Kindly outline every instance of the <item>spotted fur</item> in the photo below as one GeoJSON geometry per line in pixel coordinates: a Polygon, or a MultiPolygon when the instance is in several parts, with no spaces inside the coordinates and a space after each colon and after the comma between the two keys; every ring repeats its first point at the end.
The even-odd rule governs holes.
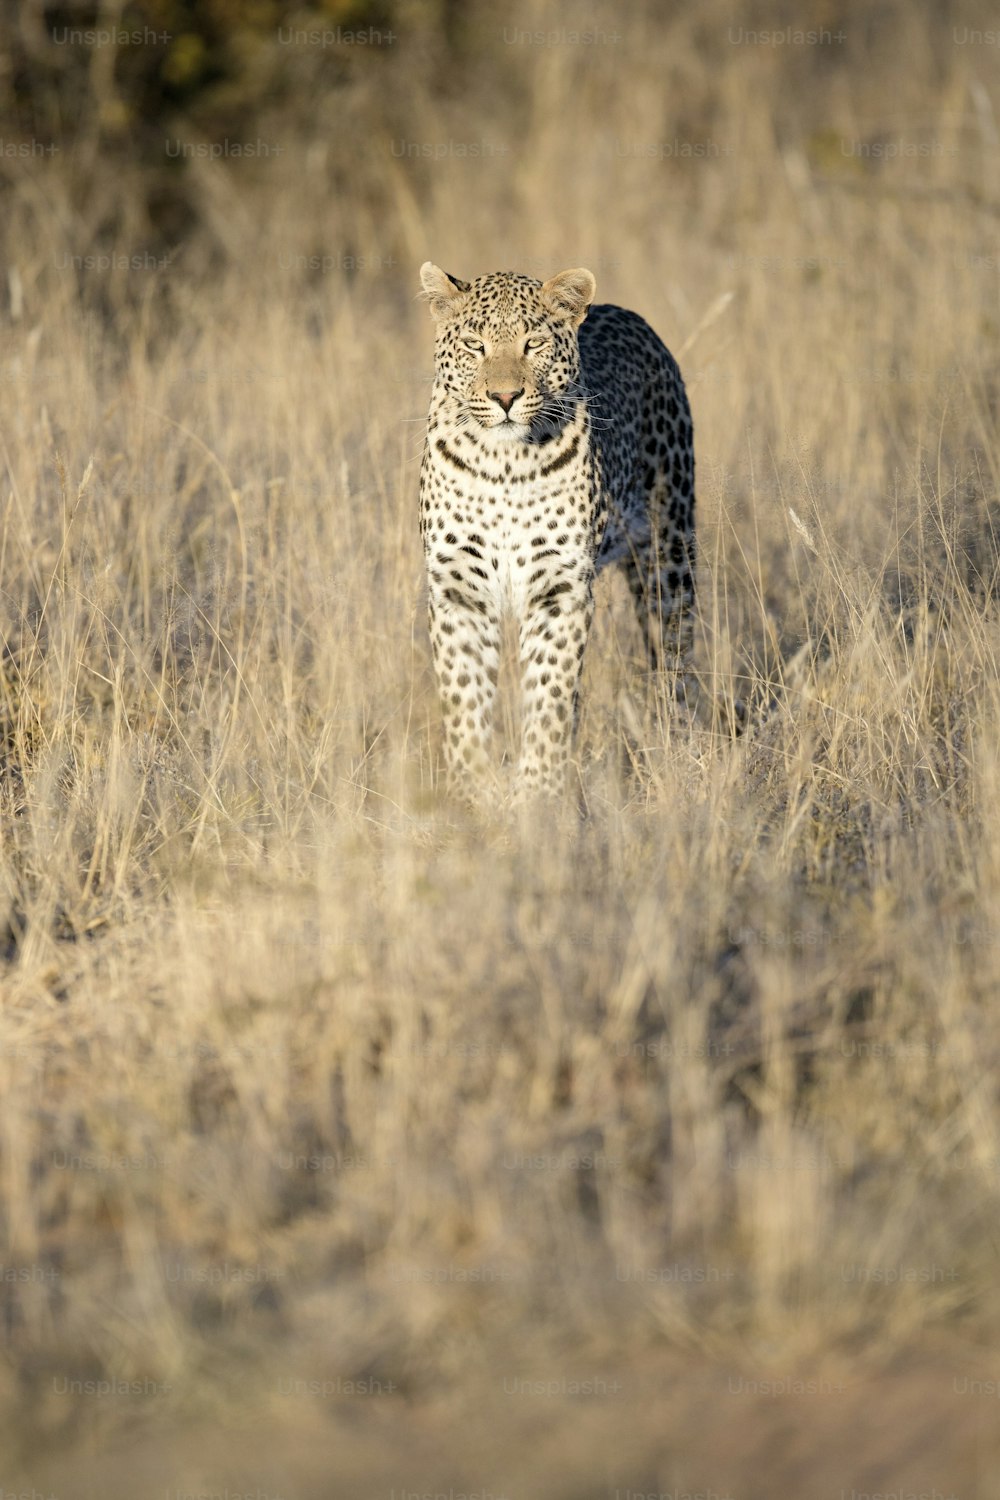
{"type": "Polygon", "coordinates": [[[427,262],[420,274],[436,325],[436,367],[420,481],[420,522],[427,566],[431,641],[443,712],[446,754],[452,781],[472,791],[489,775],[492,712],[500,662],[503,611],[511,611],[518,627],[522,696],[522,733],[518,794],[558,790],[563,782],[575,718],[581,663],[592,618],[594,574],[610,562],[624,566],[653,665],[677,672],[689,653],[695,568],[693,431],[683,380],[673,357],[642,317],[614,305],[593,306],[595,279],[587,269],[568,270],[543,283],[515,273],[495,273],[466,284],[427,262]]]}

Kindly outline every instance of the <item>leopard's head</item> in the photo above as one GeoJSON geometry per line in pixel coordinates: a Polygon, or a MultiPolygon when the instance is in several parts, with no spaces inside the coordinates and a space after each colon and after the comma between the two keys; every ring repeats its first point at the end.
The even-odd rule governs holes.
{"type": "Polygon", "coordinates": [[[454,404],[456,422],[490,432],[499,441],[527,441],[559,426],[573,414],[580,373],[578,332],[596,292],[595,277],[585,268],[564,271],[543,282],[510,272],[488,274],[470,283],[458,280],[428,261],[421,267],[421,279],[436,325],[436,378],[454,404]]]}

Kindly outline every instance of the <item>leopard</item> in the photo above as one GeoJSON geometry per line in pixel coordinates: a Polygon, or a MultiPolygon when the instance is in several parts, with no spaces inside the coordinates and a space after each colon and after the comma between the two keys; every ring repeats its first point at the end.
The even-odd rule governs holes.
{"type": "Polygon", "coordinates": [[[624,570],[653,672],[666,671],[673,696],[683,701],[690,673],[696,566],[693,422],[679,364],[650,325],[638,314],[615,304],[595,304],[596,278],[582,266],[542,280],[509,270],[462,281],[428,260],[420,269],[422,291],[435,325],[435,369],[419,478],[419,526],[424,553],[431,652],[440,701],[448,786],[471,799],[484,787],[500,788],[492,741],[505,615],[513,618],[521,698],[521,735],[511,800],[532,803],[564,791],[577,720],[582,664],[595,609],[594,588],[597,573],[614,564],[624,570]]]}

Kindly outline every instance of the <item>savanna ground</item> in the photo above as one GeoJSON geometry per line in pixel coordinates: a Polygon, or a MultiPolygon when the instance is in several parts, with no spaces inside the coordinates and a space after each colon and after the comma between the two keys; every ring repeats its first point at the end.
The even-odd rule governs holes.
{"type": "Polygon", "coordinates": [[[58,78],[32,133],[12,113],[3,137],[61,148],[2,160],[2,829],[3,959],[0,1022],[0,1488],[65,1497],[486,1495],[624,1497],[627,1491],[764,1500],[890,1492],[976,1500],[1000,1489],[1000,1100],[1000,823],[997,400],[1000,246],[1000,56],[987,7],[819,4],[812,15],[709,2],[674,14],[593,6],[382,10],[387,43],[276,41],[275,28],[353,22],[273,13],[239,64],[258,92],[239,132],[209,128],[180,96],[166,126],[122,117],[111,48],[87,47],[82,90],[64,119],[58,78]],[[574,789],[564,816],[509,823],[471,816],[445,799],[414,508],[433,341],[416,269],[428,257],[452,271],[594,269],[601,297],[641,311],[682,359],[696,420],[700,541],[697,712],[678,720],[648,677],[624,590],[606,579],[587,660],[574,789]],[[176,142],[264,142],[267,156],[178,159],[176,142]],[[761,40],[755,27],[815,28],[815,40],[761,40]],[[742,737],[712,708],[746,702],[742,737]],[[283,93],[267,69],[299,69],[283,93]]]}

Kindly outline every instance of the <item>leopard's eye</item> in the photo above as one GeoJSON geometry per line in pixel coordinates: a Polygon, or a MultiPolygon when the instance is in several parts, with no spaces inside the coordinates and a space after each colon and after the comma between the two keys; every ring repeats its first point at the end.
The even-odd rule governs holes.
{"type": "Polygon", "coordinates": [[[471,353],[480,354],[484,352],[484,345],[481,340],[473,338],[466,338],[462,340],[463,347],[471,353]]]}
{"type": "Polygon", "coordinates": [[[526,352],[534,352],[542,348],[547,343],[547,339],[542,336],[534,336],[527,339],[525,346],[526,352]]]}

